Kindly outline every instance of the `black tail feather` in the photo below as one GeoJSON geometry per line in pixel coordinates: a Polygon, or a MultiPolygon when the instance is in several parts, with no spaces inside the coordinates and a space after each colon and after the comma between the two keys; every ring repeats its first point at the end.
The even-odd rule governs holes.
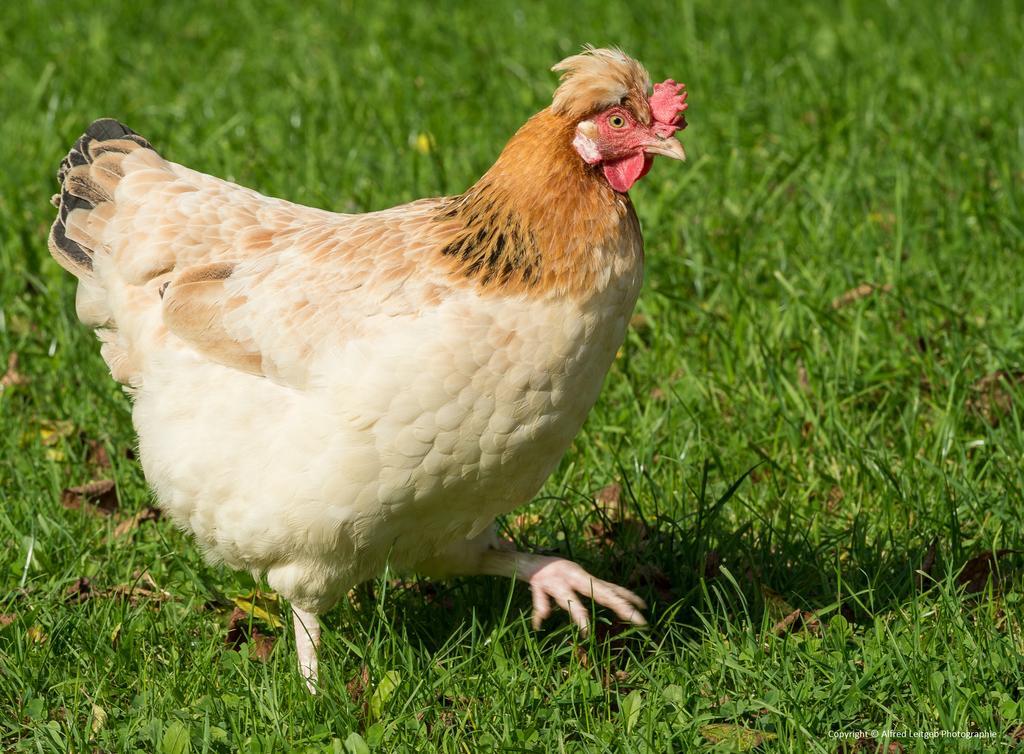
{"type": "Polygon", "coordinates": [[[92,142],[126,138],[136,142],[143,147],[153,149],[147,140],[117,120],[109,118],[103,118],[93,122],[76,142],[62,161],[57,176],[59,182],[63,187],[65,175],[73,167],[90,163],[91,159],[89,147],[92,142]]]}
{"type": "Polygon", "coordinates": [[[74,188],[66,179],[68,174],[74,167],[90,164],[93,160],[93,152],[98,150],[91,149],[94,142],[127,139],[147,149],[153,149],[148,141],[117,120],[106,118],[94,121],[72,147],[61,163],[57,173],[57,178],[60,185],[60,193],[55,197],[58,208],[58,216],[51,230],[49,246],[52,254],[67,270],[79,275],[92,271],[92,251],[66,236],[66,222],[68,214],[75,209],[93,209],[95,205],[87,199],[74,193],[74,188]]]}

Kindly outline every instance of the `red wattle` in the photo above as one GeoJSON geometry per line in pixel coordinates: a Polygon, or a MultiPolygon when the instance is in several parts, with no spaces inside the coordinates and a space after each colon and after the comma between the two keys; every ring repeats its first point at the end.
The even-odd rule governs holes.
{"type": "Polygon", "coordinates": [[[644,158],[644,165],[642,170],[638,178],[642,178],[648,173],[652,166],[654,161],[654,156],[649,154],[645,153],[644,158]]]}
{"type": "Polygon", "coordinates": [[[605,176],[614,190],[624,194],[650,169],[651,161],[650,157],[641,150],[631,155],[612,162],[603,162],[602,167],[605,176]]]}

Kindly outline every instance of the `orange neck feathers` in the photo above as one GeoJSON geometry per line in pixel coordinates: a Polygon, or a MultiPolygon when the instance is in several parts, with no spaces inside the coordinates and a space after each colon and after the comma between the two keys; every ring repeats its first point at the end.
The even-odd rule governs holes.
{"type": "Polygon", "coordinates": [[[584,163],[571,144],[577,120],[545,109],[527,121],[511,139],[493,166],[465,194],[445,200],[436,219],[444,225],[441,252],[455,275],[475,282],[481,288],[537,294],[582,295],[593,288],[608,260],[601,251],[618,244],[620,234],[640,231],[628,196],[614,192],[597,169],[584,163]]]}

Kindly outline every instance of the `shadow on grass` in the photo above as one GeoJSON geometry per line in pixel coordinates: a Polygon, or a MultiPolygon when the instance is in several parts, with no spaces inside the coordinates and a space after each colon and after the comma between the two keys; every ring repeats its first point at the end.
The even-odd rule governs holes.
{"type": "MultiPolygon", "coordinates": [[[[1019,563],[985,553],[967,560],[956,543],[948,545],[935,538],[919,547],[894,547],[892,542],[868,542],[860,516],[815,546],[793,516],[783,516],[785,526],[748,522],[735,529],[724,528],[717,520],[717,514],[757,467],[747,470],[719,499],[707,502],[707,465],[694,511],[679,520],[661,516],[644,519],[628,501],[597,501],[584,517],[562,522],[563,537],[555,549],[538,546],[549,539],[550,529],[536,541],[512,533],[520,549],[574,559],[595,576],[631,588],[648,602],[649,631],[635,632],[613,622],[610,611],[595,607],[596,637],[654,646],[669,632],[698,633],[710,614],[744,618],[752,628],[772,626],[793,610],[826,621],[840,614],[850,623],[866,625],[947,578],[967,592],[977,592],[1019,563]]],[[[474,616],[484,633],[516,620],[530,621],[531,601],[528,587],[506,579],[479,577],[437,581],[412,577],[374,580],[357,589],[357,604],[327,621],[343,630],[345,625],[369,632],[382,614],[429,651],[441,647],[474,616]]],[[[568,616],[558,611],[545,624],[544,632],[567,626],[568,616]]],[[[1000,550],[1000,557],[1014,553],[1000,550]]]]}

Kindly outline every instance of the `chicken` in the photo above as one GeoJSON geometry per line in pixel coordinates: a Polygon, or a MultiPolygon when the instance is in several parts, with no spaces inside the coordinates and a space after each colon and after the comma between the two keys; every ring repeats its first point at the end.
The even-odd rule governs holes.
{"type": "Polygon", "coordinates": [[[300,671],[316,693],[318,618],[355,585],[382,572],[385,564],[434,576],[481,574],[519,578],[532,588],[535,627],[558,605],[585,631],[592,599],[626,621],[643,624],[643,601],[627,589],[595,578],[570,560],[519,552],[495,535],[494,520],[535,496],[583,424],[624,335],[642,280],[643,247],[639,223],[626,191],[648,171],[655,156],[686,158],[675,132],[684,127],[685,87],[669,80],[651,88],[645,68],[617,49],[588,49],[553,66],[562,75],[552,103],[520,128],[485,175],[460,196],[425,199],[382,211],[350,216],[297,205],[168,162],[143,138],[115,120],[96,120],[62,161],[49,248],[56,261],[78,278],[76,309],[82,322],[97,329],[103,359],[131,396],[141,464],[160,506],[178,526],[192,532],[208,559],[261,576],[292,605],[300,671]]]}

